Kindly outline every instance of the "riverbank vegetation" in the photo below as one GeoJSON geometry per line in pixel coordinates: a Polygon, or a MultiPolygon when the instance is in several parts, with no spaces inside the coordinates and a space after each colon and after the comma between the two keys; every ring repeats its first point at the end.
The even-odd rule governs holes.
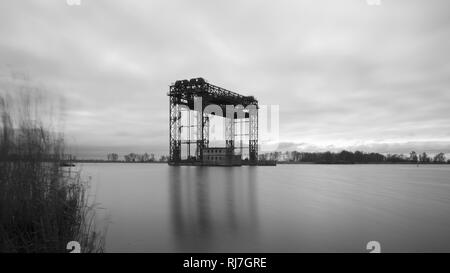
{"type": "Polygon", "coordinates": [[[77,241],[81,246],[81,252],[102,252],[104,248],[104,232],[97,232],[95,226],[95,207],[89,200],[89,183],[83,179],[80,173],[70,168],[63,167],[65,161],[63,135],[54,132],[52,128],[40,114],[44,113],[41,103],[46,100],[36,89],[23,85],[12,91],[12,95],[0,90],[0,243],[0,252],[67,252],[66,247],[68,242],[77,241]]]}
{"type": "Polygon", "coordinates": [[[430,156],[424,152],[419,154],[413,151],[408,155],[398,154],[389,154],[385,155],[378,153],[367,153],[359,151],[354,152],[346,151],[345,150],[338,153],[328,152],[299,152],[295,151],[291,152],[277,152],[262,154],[260,155],[260,159],[269,160],[276,160],[280,163],[306,163],[329,164],[371,164],[390,163],[394,164],[398,163],[409,164],[450,164],[450,160],[446,160],[445,153],[438,153],[433,156],[430,156]]]}

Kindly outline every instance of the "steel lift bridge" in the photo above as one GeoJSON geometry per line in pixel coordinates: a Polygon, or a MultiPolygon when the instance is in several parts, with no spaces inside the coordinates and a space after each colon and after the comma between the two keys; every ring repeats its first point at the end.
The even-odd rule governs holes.
{"type": "MultiPolygon", "coordinates": [[[[258,164],[258,101],[252,96],[244,96],[209,83],[202,78],[195,78],[188,80],[179,80],[172,84],[168,94],[170,101],[169,114],[170,134],[169,138],[170,142],[170,146],[169,165],[206,165],[202,152],[211,150],[209,138],[210,133],[209,128],[211,115],[220,116],[224,117],[225,135],[225,149],[230,156],[235,156],[240,153],[241,157],[244,152],[243,148],[248,148],[248,158],[242,161],[243,164],[254,165],[258,164]],[[248,143],[243,144],[242,138],[245,138],[248,143]],[[236,139],[238,140],[238,147],[235,147],[236,139]],[[239,125],[242,130],[237,130],[239,125]],[[222,113],[216,109],[220,108],[222,113]],[[186,151],[184,155],[181,151],[186,151]],[[210,105],[216,105],[211,108],[210,105]],[[243,130],[243,124],[246,129],[243,130]],[[229,111],[233,108],[233,112],[229,111]]],[[[223,149],[221,147],[213,149],[223,149]]]]}

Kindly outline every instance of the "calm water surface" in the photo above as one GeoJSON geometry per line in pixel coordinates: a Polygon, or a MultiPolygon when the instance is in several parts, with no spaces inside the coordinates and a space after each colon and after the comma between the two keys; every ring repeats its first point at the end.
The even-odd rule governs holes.
{"type": "Polygon", "coordinates": [[[450,251],[450,166],[378,165],[279,165],[275,167],[171,167],[165,164],[95,164],[80,164],[84,174],[92,177],[92,191],[103,209],[99,215],[103,220],[103,212],[110,216],[105,249],[110,252],[180,252],[185,251],[220,252],[367,252],[365,248],[368,241],[374,240],[379,241],[383,252],[450,251]]]}

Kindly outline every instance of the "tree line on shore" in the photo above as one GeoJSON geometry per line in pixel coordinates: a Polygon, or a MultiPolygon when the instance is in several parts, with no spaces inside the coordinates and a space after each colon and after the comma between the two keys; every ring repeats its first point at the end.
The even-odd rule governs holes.
{"type": "Polygon", "coordinates": [[[118,162],[122,161],[127,162],[167,162],[168,158],[169,157],[164,155],[160,156],[157,160],[156,155],[152,153],[150,154],[146,153],[142,154],[134,153],[130,153],[123,156],[123,160],[120,160],[119,154],[115,153],[108,153],[107,156],[107,161],[118,162]]]}
{"type": "MultiPolygon", "coordinates": [[[[283,152],[279,151],[268,153],[263,153],[259,155],[259,160],[271,160],[280,162],[299,163],[337,164],[351,164],[358,163],[362,164],[367,163],[399,163],[422,164],[450,164],[450,159],[447,160],[445,154],[441,152],[431,156],[425,152],[417,153],[414,150],[407,155],[403,154],[392,154],[368,153],[360,151],[353,152],[344,150],[340,152],[307,152],[289,151],[283,152]]],[[[166,155],[162,155],[158,158],[153,154],[146,154],[131,153],[124,155],[121,160],[117,153],[109,153],[107,156],[107,161],[118,162],[167,162],[169,157],[166,155]]]]}
{"type": "Polygon", "coordinates": [[[336,153],[328,151],[326,152],[299,152],[295,151],[279,152],[280,151],[275,152],[260,154],[259,159],[262,160],[274,160],[282,162],[301,163],[322,163],[326,164],[365,163],[400,163],[423,164],[450,164],[450,159],[446,160],[445,154],[441,152],[433,156],[429,156],[426,152],[420,153],[413,151],[408,155],[400,154],[389,154],[385,155],[378,153],[367,153],[359,151],[354,152],[343,150],[343,151],[336,153]]]}

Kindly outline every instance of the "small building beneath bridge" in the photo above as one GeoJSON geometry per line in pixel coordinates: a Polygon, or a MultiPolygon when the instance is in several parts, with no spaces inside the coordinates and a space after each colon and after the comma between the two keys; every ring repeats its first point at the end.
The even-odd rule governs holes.
{"type": "Polygon", "coordinates": [[[233,150],[228,148],[222,147],[209,147],[207,148],[203,148],[203,165],[207,165],[228,166],[241,166],[242,164],[242,160],[241,155],[235,155],[233,150]]]}

